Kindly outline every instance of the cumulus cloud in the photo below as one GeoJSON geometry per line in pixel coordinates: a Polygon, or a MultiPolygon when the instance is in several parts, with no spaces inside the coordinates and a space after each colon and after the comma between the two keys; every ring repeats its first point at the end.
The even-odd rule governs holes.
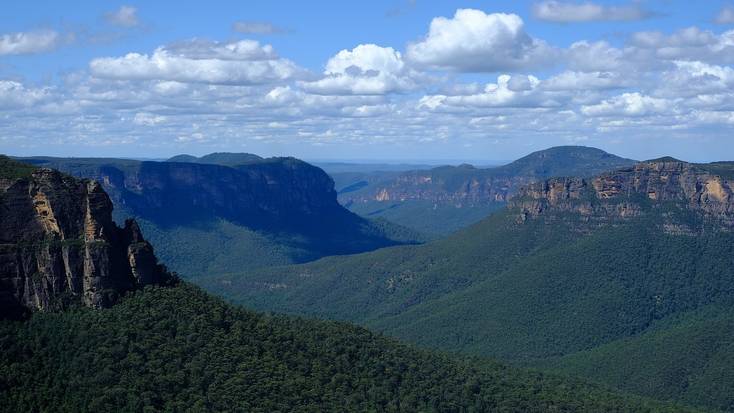
{"type": "Polygon", "coordinates": [[[603,71],[589,72],[565,71],[554,76],[543,82],[543,85],[546,90],[564,90],[571,91],[597,89],[597,90],[612,89],[634,86],[633,79],[616,72],[605,72],[603,71]]]}
{"type": "Polygon", "coordinates": [[[660,74],[660,82],[663,86],[656,91],[656,95],[669,98],[682,97],[696,97],[698,105],[714,104],[714,105],[722,103],[721,98],[726,96],[731,100],[734,87],[734,69],[727,66],[712,65],[696,61],[676,61],[674,67],[660,74]]]}
{"type": "Polygon", "coordinates": [[[646,51],[650,53],[652,58],[668,60],[700,60],[715,63],[734,63],[734,30],[727,31],[720,34],[694,27],[689,27],[668,35],[658,32],[639,32],[634,34],[631,39],[631,45],[641,51],[646,51]]]}
{"type": "Polygon", "coordinates": [[[49,93],[49,89],[45,88],[28,88],[21,83],[14,81],[4,80],[0,80],[0,108],[13,109],[29,107],[39,102],[48,97],[49,93]]]}
{"type": "Polygon", "coordinates": [[[427,36],[421,41],[407,45],[407,58],[419,66],[465,72],[491,72],[531,68],[550,63],[556,55],[556,50],[541,40],[532,37],[525,32],[523,20],[518,15],[499,13],[487,14],[480,10],[468,9],[458,9],[453,18],[437,17],[432,20],[427,36]]]}
{"type": "Polygon", "coordinates": [[[606,6],[591,2],[573,2],[550,0],[538,2],[534,4],[532,10],[534,17],[541,20],[560,23],[603,21],[630,21],[641,20],[652,16],[652,13],[643,9],[639,3],[634,3],[622,6],[606,6]]]}
{"type": "Polygon", "coordinates": [[[137,125],[154,126],[166,121],[167,118],[165,116],[142,112],[137,112],[131,121],[137,125]]]}
{"type": "Polygon", "coordinates": [[[642,116],[667,113],[674,109],[674,102],[664,99],[647,96],[641,94],[637,92],[620,94],[595,105],[586,105],[581,108],[581,112],[586,115],[595,117],[604,116],[642,116]]]}
{"type": "Polygon", "coordinates": [[[734,7],[727,5],[722,8],[717,15],[714,20],[715,23],[720,24],[734,24],[734,7]]]}
{"type": "Polygon", "coordinates": [[[373,95],[360,96],[338,95],[323,95],[307,93],[302,90],[293,88],[289,86],[280,86],[273,89],[266,94],[260,103],[268,108],[280,110],[284,114],[290,116],[302,116],[306,115],[360,117],[376,116],[385,112],[389,107],[384,97],[373,95]]]}
{"type": "Polygon", "coordinates": [[[480,108],[484,107],[499,108],[536,108],[557,107],[562,105],[556,98],[562,96],[554,93],[544,93],[539,79],[535,76],[519,75],[512,76],[507,74],[498,76],[497,83],[490,83],[486,85],[483,91],[474,94],[450,96],[444,95],[433,95],[425,96],[418,102],[418,107],[433,110],[442,110],[462,107],[467,108],[480,108]]]}
{"type": "Polygon", "coordinates": [[[152,54],[130,53],[122,57],[97,58],[90,62],[90,70],[94,76],[102,78],[136,80],[163,80],[181,82],[219,84],[261,84],[288,80],[299,76],[304,72],[292,62],[278,57],[270,45],[261,46],[258,42],[250,40],[224,43],[195,40],[157,48],[152,54]]]}
{"type": "Polygon", "coordinates": [[[197,39],[168,44],[151,51],[93,59],[88,70],[65,76],[59,86],[42,88],[15,80],[0,80],[0,141],[17,139],[18,130],[37,137],[35,141],[89,144],[108,142],[121,145],[139,138],[138,144],[185,145],[221,145],[222,149],[255,142],[305,142],[309,145],[439,142],[458,147],[488,140],[511,140],[515,137],[562,144],[588,138],[589,145],[612,133],[615,137],[700,136],[695,129],[727,131],[734,121],[734,31],[711,31],[694,27],[667,33],[651,31],[632,34],[618,44],[581,38],[564,48],[556,48],[526,34],[521,18],[511,14],[489,14],[475,10],[458,10],[451,18],[434,18],[425,37],[401,50],[387,45],[365,44],[336,52],[327,60],[321,73],[314,75],[281,56],[271,46],[251,40],[221,42],[197,39]],[[489,78],[484,74],[465,76],[457,72],[498,72],[489,78]]]}
{"type": "Polygon", "coordinates": [[[260,34],[258,35],[275,34],[284,33],[285,30],[272,24],[268,22],[248,21],[238,21],[233,24],[233,30],[240,33],[247,34],[260,34]]]}
{"type": "Polygon", "coordinates": [[[566,52],[567,60],[569,65],[572,69],[584,71],[603,71],[618,70],[628,63],[623,50],[614,47],[605,41],[590,42],[586,41],[579,41],[572,44],[566,52]]]}
{"type": "Polygon", "coordinates": [[[399,92],[414,89],[417,85],[418,73],[408,68],[403,59],[401,53],[390,47],[382,47],[372,44],[361,44],[351,50],[342,50],[328,60],[325,69],[323,78],[315,81],[300,83],[301,87],[308,92],[319,94],[335,94],[378,95],[393,92],[399,92]]]}
{"type": "Polygon", "coordinates": [[[5,55],[13,55],[32,54],[50,51],[56,48],[60,43],[60,36],[56,31],[50,30],[36,30],[38,31],[21,32],[11,33],[0,35],[0,56],[5,55]]]}
{"type": "Polygon", "coordinates": [[[131,6],[123,5],[116,11],[105,14],[106,20],[111,24],[123,27],[133,27],[139,25],[139,20],[137,14],[137,9],[131,6]]]}

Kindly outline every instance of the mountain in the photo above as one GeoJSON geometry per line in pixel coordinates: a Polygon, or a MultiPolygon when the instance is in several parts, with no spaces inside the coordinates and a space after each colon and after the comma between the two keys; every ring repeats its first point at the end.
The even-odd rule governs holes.
{"type": "Polygon", "coordinates": [[[263,158],[257,155],[248,153],[237,153],[221,152],[219,153],[213,153],[199,157],[183,154],[172,157],[167,160],[167,162],[202,163],[200,164],[214,164],[226,166],[236,166],[263,161],[263,158]]]}
{"type": "MultiPolygon", "coordinates": [[[[223,273],[250,267],[307,261],[327,255],[361,252],[399,243],[415,238],[411,232],[386,223],[369,221],[348,211],[338,204],[332,180],[320,169],[294,158],[278,158],[262,159],[234,167],[204,163],[157,162],[96,158],[49,158],[37,157],[22,159],[37,166],[56,168],[71,175],[97,180],[110,195],[116,211],[115,216],[119,222],[129,215],[136,218],[163,260],[173,269],[186,277],[206,273],[223,273]]],[[[214,158],[237,157],[241,154],[213,154],[214,158]]]]}
{"type": "Polygon", "coordinates": [[[111,213],[112,203],[97,182],[77,179],[49,169],[36,168],[0,157],[0,235],[3,250],[0,274],[3,303],[0,322],[0,411],[96,412],[101,411],[494,411],[634,411],[657,412],[688,411],[682,407],[609,391],[601,386],[508,367],[487,360],[455,358],[417,349],[348,324],[258,314],[239,309],[211,296],[185,282],[173,282],[132,220],[122,229],[113,224],[111,213]],[[8,298],[14,299],[12,305],[34,311],[12,321],[18,308],[8,308],[8,298]],[[66,301],[63,306],[52,305],[53,301],[66,301]]]}
{"type": "Polygon", "coordinates": [[[363,216],[374,217],[380,216],[399,224],[416,230],[437,235],[444,235],[478,221],[504,206],[508,198],[524,185],[551,177],[566,176],[592,176],[605,171],[632,165],[634,161],[618,157],[595,148],[576,146],[562,146],[535,152],[504,166],[488,168],[477,168],[471,165],[444,166],[426,170],[419,170],[365,177],[344,185],[339,195],[340,202],[351,210],[363,216]]]}
{"type": "Polygon", "coordinates": [[[602,387],[507,367],[489,361],[457,359],[412,348],[366,330],[340,323],[314,321],[278,316],[267,316],[232,307],[184,283],[174,288],[149,288],[130,295],[108,310],[79,309],[60,313],[37,314],[25,322],[0,321],[0,383],[1,411],[97,412],[102,411],[233,411],[263,412],[282,411],[457,411],[539,412],[554,411],[583,412],[684,412],[690,409],[611,392],[602,387]]]}
{"type": "Polygon", "coordinates": [[[121,229],[112,220],[112,205],[109,198],[97,182],[72,178],[50,169],[37,169],[0,156],[0,297],[0,315],[19,317],[29,310],[46,310],[63,307],[77,303],[93,307],[108,307],[126,292],[148,285],[166,282],[170,277],[164,268],[157,264],[151,245],[144,240],[136,222],[129,219],[121,229]]]}
{"type": "Polygon", "coordinates": [[[587,178],[553,178],[528,185],[511,198],[506,209],[444,239],[420,246],[399,246],[347,257],[328,257],[306,265],[272,268],[206,279],[202,284],[234,301],[261,309],[352,321],[423,346],[499,358],[512,363],[583,375],[639,394],[734,411],[734,376],[724,372],[734,369],[734,361],[727,355],[733,341],[725,327],[733,321],[729,309],[734,301],[734,163],[692,164],[666,158],[644,162],[587,178]]]}

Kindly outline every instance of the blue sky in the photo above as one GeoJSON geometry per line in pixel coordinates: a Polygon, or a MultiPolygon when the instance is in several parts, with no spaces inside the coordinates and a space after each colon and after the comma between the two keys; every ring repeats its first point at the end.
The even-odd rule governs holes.
{"type": "Polygon", "coordinates": [[[734,92],[734,7],[728,2],[644,1],[394,1],[363,2],[193,1],[166,2],[28,1],[6,4],[0,27],[0,152],[23,155],[164,157],[179,153],[201,154],[213,151],[247,151],[265,155],[292,155],[310,159],[433,159],[486,160],[511,159],[553,145],[582,144],[639,159],[670,155],[694,161],[734,159],[734,92]]]}

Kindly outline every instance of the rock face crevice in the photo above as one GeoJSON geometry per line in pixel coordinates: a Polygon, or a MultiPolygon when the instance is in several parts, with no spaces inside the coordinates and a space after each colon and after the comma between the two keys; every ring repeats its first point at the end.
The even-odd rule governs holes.
{"type": "Polygon", "coordinates": [[[571,212],[586,217],[603,217],[607,219],[626,218],[642,215],[645,209],[672,205],[696,213],[703,217],[715,219],[728,228],[734,228],[734,182],[731,178],[712,171],[705,165],[693,164],[668,158],[638,163],[632,167],[615,170],[589,179],[575,178],[555,178],[523,187],[512,199],[509,206],[520,209],[522,220],[550,212],[571,212]]]}
{"type": "Polygon", "coordinates": [[[98,308],[111,306],[124,292],[146,285],[166,282],[170,277],[164,267],[158,264],[151,246],[144,240],[136,223],[129,219],[121,229],[112,220],[112,203],[100,185],[94,181],[77,179],[50,169],[37,169],[26,178],[0,178],[0,316],[11,316],[30,311],[49,311],[59,306],[77,302],[86,306],[98,308]]]}

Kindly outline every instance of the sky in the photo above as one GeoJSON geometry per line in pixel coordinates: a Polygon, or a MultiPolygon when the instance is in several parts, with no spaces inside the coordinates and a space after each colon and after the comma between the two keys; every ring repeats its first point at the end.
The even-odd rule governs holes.
{"type": "Polygon", "coordinates": [[[265,156],[294,156],[306,159],[507,161],[555,145],[586,145],[638,160],[668,155],[696,162],[734,159],[734,3],[723,1],[459,1],[381,0],[366,2],[324,1],[28,1],[5,3],[0,24],[0,152],[12,155],[92,156],[162,158],[182,153],[200,155],[216,151],[249,152],[265,156]]]}

